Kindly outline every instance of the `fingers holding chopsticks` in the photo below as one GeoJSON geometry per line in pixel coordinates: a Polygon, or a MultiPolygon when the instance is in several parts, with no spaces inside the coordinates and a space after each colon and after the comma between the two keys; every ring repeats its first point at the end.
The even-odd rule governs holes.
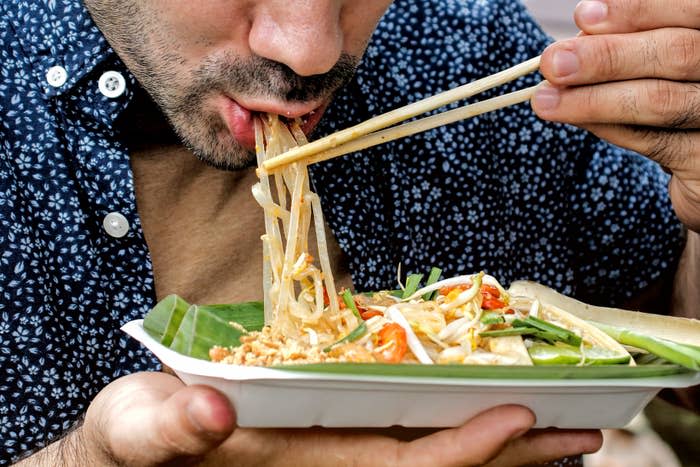
{"type": "Polygon", "coordinates": [[[553,44],[543,53],[540,70],[551,85],[541,85],[532,101],[533,109],[544,119],[578,125],[617,145],[636,151],[660,163],[673,173],[670,188],[671,199],[680,218],[691,229],[700,231],[700,30],[700,3],[696,0],[583,0],[576,9],[575,18],[584,35],[553,44]]]}
{"type": "Polygon", "coordinates": [[[610,124],[643,126],[665,128],[675,130],[690,130],[700,128],[700,83],[689,83],[655,79],[639,79],[641,80],[613,82],[602,85],[563,88],[544,83],[537,89],[533,105],[537,113],[543,118],[576,125],[597,124],[610,124]]]}
{"type": "Polygon", "coordinates": [[[686,28],[664,28],[651,31],[623,34],[587,35],[558,42],[549,47],[542,56],[541,71],[550,82],[559,86],[576,86],[609,81],[617,81],[644,78],[654,78],[683,81],[700,81],[700,31],[686,28]]]}
{"type": "Polygon", "coordinates": [[[670,27],[698,28],[700,24],[700,3],[695,0],[584,0],[577,5],[574,15],[575,22],[581,30],[588,34],[600,34],[625,33],[654,30],[659,28],[670,27]]]}

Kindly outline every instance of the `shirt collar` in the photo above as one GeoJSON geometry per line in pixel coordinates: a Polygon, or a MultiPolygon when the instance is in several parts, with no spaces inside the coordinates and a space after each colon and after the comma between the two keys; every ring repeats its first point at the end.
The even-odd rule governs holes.
{"type": "MultiPolygon", "coordinates": [[[[128,88],[135,86],[135,80],[118,57],[95,24],[86,8],[80,0],[55,0],[38,2],[2,2],[5,12],[4,16],[16,33],[19,45],[32,62],[33,76],[38,82],[38,88],[47,98],[60,98],[69,97],[74,103],[82,99],[75,98],[87,93],[96,94],[90,100],[93,106],[89,110],[89,116],[110,125],[130,101],[132,94],[128,88]],[[107,70],[116,70],[124,75],[127,85],[127,92],[117,98],[110,98],[102,95],[97,91],[99,77],[107,70]],[[66,81],[59,86],[51,85],[47,76],[48,71],[57,65],[66,71],[66,81]]],[[[80,109],[84,113],[89,109],[80,109]]]]}

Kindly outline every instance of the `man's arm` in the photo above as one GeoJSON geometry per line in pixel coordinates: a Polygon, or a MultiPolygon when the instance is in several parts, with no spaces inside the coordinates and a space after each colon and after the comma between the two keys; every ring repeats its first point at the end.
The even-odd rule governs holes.
{"type": "Polygon", "coordinates": [[[81,423],[77,425],[73,429],[60,439],[52,443],[42,450],[23,460],[14,465],[20,467],[67,467],[77,465],[98,465],[98,460],[87,451],[81,423]]]}
{"type": "Polygon", "coordinates": [[[679,262],[677,271],[674,278],[673,291],[670,310],[672,315],[695,319],[700,319],[700,234],[689,230],[685,248],[679,262]]]}
{"type": "MultiPolygon", "coordinates": [[[[671,315],[695,319],[700,319],[700,234],[689,230],[686,245],[678,266],[673,285],[673,293],[671,303],[671,315]]],[[[682,390],[664,391],[662,395],[665,399],[692,410],[700,415],[700,385],[682,390]]]]}

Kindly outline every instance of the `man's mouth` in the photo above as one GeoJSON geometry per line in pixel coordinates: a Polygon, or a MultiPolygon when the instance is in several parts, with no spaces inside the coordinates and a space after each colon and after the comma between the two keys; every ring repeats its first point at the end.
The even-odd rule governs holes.
{"type": "Polygon", "coordinates": [[[243,103],[225,96],[221,111],[223,117],[230,134],[236,141],[249,150],[254,150],[255,146],[255,116],[267,113],[275,113],[288,120],[300,119],[302,131],[308,136],[320,120],[328,102],[283,104],[264,102],[249,102],[243,103]]]}

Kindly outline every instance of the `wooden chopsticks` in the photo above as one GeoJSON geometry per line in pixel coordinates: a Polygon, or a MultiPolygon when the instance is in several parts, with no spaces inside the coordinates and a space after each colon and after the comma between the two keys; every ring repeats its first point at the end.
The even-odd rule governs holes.
{"type": "Polygon", "coordinates": [[[530,100],[538,86],[528,88],[411,122],[398,126],[387,128],[398,123],[457,101],[465,99],[495,87],[500,86],[537,70],[541,59],[539,56],[495,74],[427,98],[378,116],[305,145],[297,147],[264,162],[258,170],[268,173],[273,172],[286,165],[303,160],[306,163],[314,163],[428,130],[450,123],[530,100]]]}

